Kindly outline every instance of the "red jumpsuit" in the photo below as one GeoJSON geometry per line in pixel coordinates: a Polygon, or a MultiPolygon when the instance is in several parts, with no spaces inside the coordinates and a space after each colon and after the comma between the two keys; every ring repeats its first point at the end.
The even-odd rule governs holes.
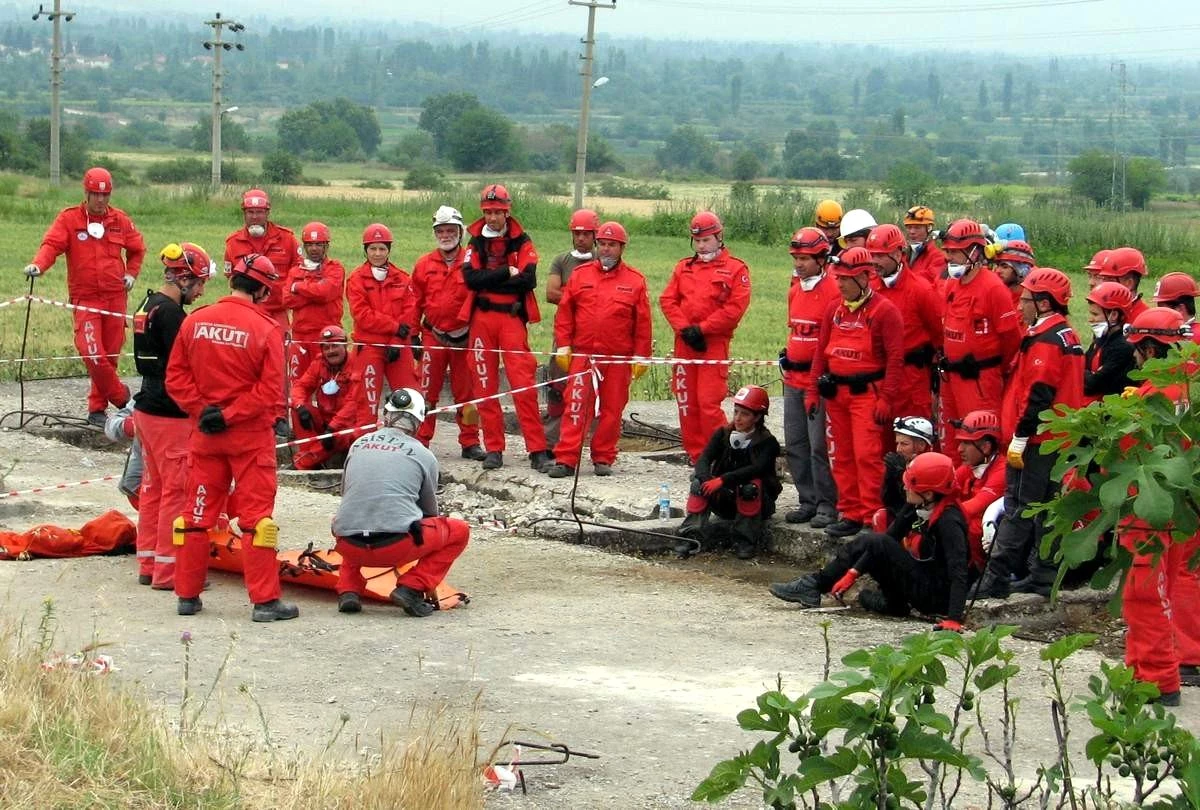
{"type": "MultiPolygon", "coordinates": [[[[427,408],[431,410],[436,407],[448,374],[453,402],[460,403],[472,399],[472,359],[468,350],[469,320],[460,317],[460,311],[469,294],[462,272],[463,250],[459,250],[449,264],[440,250],[436,249],[419,258],[413,268],[412,285],[416,301],[416,311],[421,314],[422,358],[420,365],[421,389],[425,394],[427,408]]],[[[455,412],[460,446],[464,448],[480,445],[478,425],[465,425],[460,407],[455,412]]],[[[427,446],[434,436],[437,417],[430,413],[418,431],[416,437],[427,446]]]]}
{"type": "Polygon", "coordinates": [[[410,347],[410,337],[416,334],[417,316],[413,287],[408,273],[389,262],[385,279],[381,282],[374,279],[370,263],[363,263],[352,272],[346,284],[346,294],[353,322],[352,341],[357,344],[355,364],[361,379],[367,403],[372,415],[378,412],[383,377],[392,390],[405,387],[417,388],[415,363],[410,347]],[[409,337],[400,338],[405,326],[409,337]]]}
{"type": "Polygon", "coordinates": [[[183,545],[177,552],[175,591],[180,598],[198,598],[207,575],[210,546],[209,534],[223,511],[235,518],[248,541],[243,545],[245,582],[252,602],[259,605],[280,597],[280,581],[274,546],[258,545],[252,531],[259,521],[272,515],[276,491],[276,457],[272,427],[275,414],[267,405],[278,400],[278,381],[283,377],[283,347],[278,338],[278,324],[247,298],[233,294],[191,313],[181,327],[170,356],[166,379],[167,391],[192,420],[197,420],[205,406],[214,405],[221,409],[227,429],[211,435],[193,428],[189,445],[190,461],[185,501],[183,545]]]}
{"type": "Polygon", "coordinates": [[[138,277],[145,252],[143,238],[127,215],[121,210],[110,206],[102,219],[89,217],[84,203],[61,211],[46,232],[40,247],[32,262],[44,271],[52,266],[59,255],[66,253],[68,299],[73,304],[120,314],[108,315],[73,310],[75,348],[84,359],[90,382],[88,401],[88,413],[103,412],[108,404],[123,408],[130,394],[117,375],[117,364],[125,338],[125,315],[128,294],[124,286],[124,275],[138,277]],[[87,233],[88,221],[102,221],[104,235],[98,240],[87,233]]]}
{"type": "Polygon", "coordinates": [[[781,372],[785,385],[807,391],[811,386],[811,369],[814,357],[817,352],[821,322],[830,304],[840,300],[840,292],[835,279],[831,273],[826,273],[811,291],[805,291],[797,280],[793,279],[788,294],[788,314],[789,336],[785,349],[787,361],[801,367],[781,372]]]}
{"type": "MultiPolygon", "coordinates": [[[[537,362],[530,350],[526,324],[539,322],[540,316],[535,295],[538,254],[533,243],[516,219],[509,217],[505,234],[498,237],[483,237],[483,219],[476,220],[466,229],[471,236],[463,264],[463,275],[470,292],[459,314],[470,320],[469,343],[473,351],[474,397],[491,397],[478,405],[485,448],[488,452],[503,452],[506,445],[502,409],[496,396],[499,391],[499,367],[502,357],[510,389],[530,387],[535,383],[537,362]],[[516,275],[510,275],[510,266],[520,270],[516,275]]],[[[531,389],[511,394],[528,453],[545,452],[547,445],[536,390],[531,389]]]]}
{"type": "Polygon", "coordinates": [[[289,380],[294,384],[305,372],[311,362],[320,355],[319,338],[321,331],[329,325],[342,325],[345,270],[340,261],[327,259],[315,270],[306,269],[302,261],[294,266],[283,287],[282,298],[284,306],[291,311],[291,339],[285,359],[289,380]]]}
{"type": "Polygon", "coordinates": [[[313,418],[314,428],[307,428],[293,415],[295,438],[302,439],[351,428],[361,428],[357,432],[334,436],[331,446],[327,448],[320,442],[307,442],[298,447],[293,460],[295,468],[299,470],[315,469],[337,453],[346,451],[356,438],[375,425],[375,414],[368,406],[359,376],[348,357],[339,369],[333,369],[323,357],[318,356],[308,367],[303,376],[294,382],[290,394],[290,400],[293,411],[302,406],[307,407],[313,418]]]}
{"type": "Polygon", "coordinates": [[[1003,452],[998,452],[988,464],[981,476],[977,477],[973,468],[964,464],[957,467],[955,477],[960,506],[966,519],[967,535],[971,566],[978,573],[983,573],[987,556],[982,546],[983,532],[983,517],[989,506],[1004,496],[1006,487],[1006,458],[1003,452]]]}
{"type": "MultiPolygon", "coordinates": [[[[871,281],[877,293],[894,304],[900,312],[904,325],[904,360],[901,388],[893,409],[895,416],[917,416],[930,418],[933,412],[931,370],[935,354],[940,353],[943,343],[943,324],[944,302],[931,283],[908,267],[904,267],[899,272],[894,285],[890,287],[877,277],[871,281]]],[[[884,429],[890,436],[891,424],[884,429]]]]}
{"type": "MultiPolygon", "coordinates": [[[[999,411],[1005,388],[1005,373],[1021,342],[1022,329],[1007,286],[989,269],[983,266],[968,281],[948,279],[945,286],[946,300],[943,327],[944,334],[939,434],[943,453],[959,461],[952,422],[975,410],[999,411]]],[[[1009,437],[1007,433],[1000,441],[1004,445],[1009,437]]]]}
{"type": "Polygon", "coordinates": [[[302,260],[302,249],[293,232],[272,222],[267,222],[264,236],[256,239],[243,227],[231,233],[225,240],[224,267],[227,276],[238,259],[250,254],[265,255],[271,262],[280,278],[277,282],[270,285],[270,296],[259,306],[279,324],[281,333],[286,334],[289,329],[288,313],[283,294],[293,271],[302,260]]]}
{"type": "Polygon", "coordinates": [[[947,266],[947,260],[945,254],[934,241],[930,240],[922,244],[909,264],[915,274],[922,277],[937,289],[945,282],[945,274],[947,266]]]}
{"type": "Polygon", "coordinates": [[[568,380],[564,395],[565,407],[559,441],[555,448],[556,462],[575,468],[580,460],[583,442],[595,414],[596,426],[591,442],[592,463],[612,465],[616,458],[623,411],[628,401],[632,370],[629,363],[602,362],[592,366],[587,354],[602,354],[632,357],[649,357],[651,352],[651,316],[646,281],[642,274],[622,261],[609,271],[604,270],[597,259],[582,264],[571,273],[557,309],[554,334],[556,346],[572,348],[569,374],[579,374],[568,380]],[[599,412],[596,416],[597,395],[599,399],[599,412]]]}
{"type": "Polygon", "coordinates": [[[826,399],[831,467],[838,491],[838,509],[845,519],[864,524],[870,523],[873,513],[882,507],[881,495],[884,472],[882,433],[874,416],[880,402],[891,417],[891,404],[897,402],[903,371],[902,318],[894,304],[871,292],[867,301],[852,311],[841,301],[830,304],[822,321],[819,339],[820,349],[814,357],[813,372],[814,386],[805,394],[809,407],[815,407],[822,375],[836,387],[836,393],[826,399]]]}
{"type": "MultiPolygon", "coordinates": [[[[694,256],[679,260],[659,300],[660,307],[675,334],[674,357],[682,359],[728,360],[731,337],[750,304],[751,286],[747,265],[722,246],[713,261],[705,262],[694,256]],[[706,343],[705,351],[697,351],[683,341],[679,334],[689,326],[699,326],[706,343]]],[[[676,397],[684,450],[694,464],[715,430],[728,422],[721,405],[728,394],[728,363],[675,365],[671,386],[676,397]]]]}

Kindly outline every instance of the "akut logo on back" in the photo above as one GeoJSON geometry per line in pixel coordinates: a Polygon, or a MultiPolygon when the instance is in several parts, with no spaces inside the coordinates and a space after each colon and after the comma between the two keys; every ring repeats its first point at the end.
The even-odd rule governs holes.
{"type": "Polygon", "coordinates": [[[193,332],[193,339],[200,340],[206,340],[217,344],[231,346],[239,348],[247,348],[249,334],[244,330],[229,326],[202,322],[195,325],[193,332]]]}

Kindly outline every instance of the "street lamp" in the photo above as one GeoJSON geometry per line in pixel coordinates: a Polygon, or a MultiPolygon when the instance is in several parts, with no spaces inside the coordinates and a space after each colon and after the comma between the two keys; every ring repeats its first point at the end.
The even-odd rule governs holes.
{"type": "Polygon", "coordinates": [[[602,87],[609,82],[608,76],[602,76],[589,84],[585,82],[577,144],[577,160],[574,193],[574,208],[577,210],[583,206],[583,191],[586,168],[587,143],[590,109],[590,89],[602,87]]]}

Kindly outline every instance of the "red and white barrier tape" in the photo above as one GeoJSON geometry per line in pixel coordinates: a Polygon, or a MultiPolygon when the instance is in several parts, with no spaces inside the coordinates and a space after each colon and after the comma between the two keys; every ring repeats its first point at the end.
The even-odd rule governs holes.
{"type": "Polygon", "coordinates": [[[6,492],[0,492],[0,499],[43,493],[66,489],[89,484],[100,483],[119,479],[122,475],[116,474],[111,474],[102,477],[73,482],[66,482],[21,490],[14,490],[6,492]]]}

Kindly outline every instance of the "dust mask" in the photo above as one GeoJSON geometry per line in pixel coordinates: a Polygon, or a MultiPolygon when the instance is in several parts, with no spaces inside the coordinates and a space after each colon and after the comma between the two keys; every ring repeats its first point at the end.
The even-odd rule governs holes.
{"type": "Polygon", "coordinates": [[[743,450],[750,446],[752,434],[748,432],[731,431],[729,437],[729,442],[732,449],[739,450],[743,450]]]}
{"type": "Polygon", "coordinates": [[[102,222],[89,222],[86,228],[88,235],[95,239],[101,239],[105,233],[105,228],[102,222]]]}
{"type": "Polygon", "coordinates": [[[310,259],[306,258],[303,261],[303,265],[305,269],[310,271],[318,269],[322,265],[318,262],[315,262],[310,259]]]}
{"type": "Polygon", "coordinates": [[[902,271],[902,265],[897,264],[895,271],[890,275],[885,276],[881,275],[880,278],[886,288],[892,289],[898,282],[902,271]]]}
{"type": "Polygon", "coordinates": [[[247,231],[252,238],[260,238],[264,236],[266,232],[266,228],[262,225],[255,224],[247,226],[247,231]]]}
{"type": "Polygon", "coordinates": [[[482,229],[481,234],[486,238],[496,238],[504,235],[504,231],[497,231],[490,226],[485,224],[482,229]]]}
{"type": "Polygon", "coordinates": [[[569,254],[574,258],[581,261],[586,261],[593,258],[593,254],[590,252],[582,252],[575,249],[572,249],[569,254]]]}
{"type": "Polygon", "coordinates": [[[954,279],[959,279],[963,278],[967,271],[968,267],[964,264],[947,264],[947,273],[949,278],[954,279]]]}
{"type": "Polygon", "coordinates": [[[1106,334],[1108,329],[1108,322],[1099,322],[1097,323],[1092,323],[1091,326],[1095,339],[1103,338],[1106,334]]]}
{"type": "Polygon", "coordinates": [[[925,507],[917,507],[915,510],[917,517],[922,521],[927,521],[932,513],[932,509],[925,507]]]}
{"type": "Polygon", "coordinates": [[[922,241],[917,241],[915,242],[909,242],[910,249],[914,254],[926,244],[922,241]]]}
{"type": "Polygon", "coordinates": [[[824,277],[824,273],[807,278],[799,279],[799,283],[802,289],[806,292],[812,291],[824,277]]]}
{"type": "Polygon", "coordinates": [[[707,263],[715,259],[719,252],[719,250],[708,252],[701,253],[700,251],[696,254],[700,261],[707,263]]]}
{"type": "Polygon", "coordinates": [[[328,396],[336,395],[341,388],[335,379],[330,379],[321,386],[322,393],[328,396]]]}
{"type": "Polygon", "coordinates": [[[599,261],[603,269],[607,271],[611,270],[618,264],[619,260],[615,258],[607,257],[602,257],[599,261]]]}
{"type": "Polygon", "coordinates": [[[374,279],[380,282],[384,281],[387,277],[388,272],[387,267],[379,267],[371,266],[371,273],[374,279]]]}

